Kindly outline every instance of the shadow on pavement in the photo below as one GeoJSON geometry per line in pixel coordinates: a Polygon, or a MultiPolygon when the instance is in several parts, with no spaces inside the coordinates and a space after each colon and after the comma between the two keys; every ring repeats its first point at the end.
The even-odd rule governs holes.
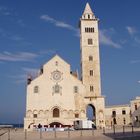
{"type": "Polygon", "coordinates": [[[122,133],[118,132],[118,133],[113,134],[115,133],[109,133],[103,134],[106,136],[111,138],[115,140],[140,140],[140,132],[136,132],[134,133],[128,132],[122,133]]]}

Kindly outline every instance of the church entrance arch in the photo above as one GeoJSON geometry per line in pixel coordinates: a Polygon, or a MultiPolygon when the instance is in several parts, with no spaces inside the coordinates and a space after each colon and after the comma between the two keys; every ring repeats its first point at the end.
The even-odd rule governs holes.
{"type": "Polygon", "coordinates": [[[55,128],[61,127],[64,125],[58,122],[53,122],[48,125],[51,127],[57,127],[55,128]]]}
{"type": "Polygon", "coordinates": [[[88,104],[86,109],[86,113],[87,119],[93,121],[95,124],[96,122],[96,111],[95,107],[91,104],[88,104]]]}

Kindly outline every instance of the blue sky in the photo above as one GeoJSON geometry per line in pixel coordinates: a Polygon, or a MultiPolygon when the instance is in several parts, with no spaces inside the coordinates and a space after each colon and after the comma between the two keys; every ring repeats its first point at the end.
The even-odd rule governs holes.
{"type": "Polygon", "coordinates": [[[59,55],[70,64],[72,70],[80,69],[80,47],[78,31],[78,23],[84,9],[86,2],[89,2],[95,14],[100,20],[99,24],[100,36],[100,50],[101,68],[102,94],[106,96],[106,105],[119,104],[127,104],[132,99],[140,94],[140,20],[139,16],[140,10],[139,6],[140,2],[139,0],[71,0],[26,0],[22,1],[16,0],[5,0],[0,2],[0,84],[0,123],[22,123],[25,110],[26,86],[26,79],[28,74],[32,73],[36,75],[37,70],[46,62],[57,53],[59,55]]]}

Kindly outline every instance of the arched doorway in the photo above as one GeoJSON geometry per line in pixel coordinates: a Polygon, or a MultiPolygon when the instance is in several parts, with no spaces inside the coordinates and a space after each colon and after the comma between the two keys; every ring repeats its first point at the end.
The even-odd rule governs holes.
{"type": "Polygon", "coordinates": [[[48,125],[51,127],[57,127],[55,128],[61,127],[64,125],[58,122],[53,122],[48,125]]]}
{"type": "Polygon", "coordinates": [[[92,122],[96,123],[96,112],[95,108],[92,104],[88,104],[86,110],[86,115],[88,119],[89,120],[94,121],[92,122]]]}

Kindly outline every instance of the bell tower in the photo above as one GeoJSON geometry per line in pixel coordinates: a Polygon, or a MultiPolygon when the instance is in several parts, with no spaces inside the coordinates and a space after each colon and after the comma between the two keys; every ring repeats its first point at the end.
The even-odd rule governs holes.
{"type": "MultiPolygon", "coordinates": [[[[92,115],[92,120],[95,124],[96,126],[100,128],[105,126],[105,111],[104,96],[101,95],[101,84],[100,79],[101,81],[100,72],[100,66],[99,47],[99,38],[98,21],[99,21],[95,16],[93,12],[90,7],[89,3],[87,3],[84,11],[80,20],[79,29],[80,27],[80,40],[81,60],[81,70],[82,82],[86,89],[86,91],[84,94],[85,109],[87,113],[87,111],[89,106],[92,107],[93,117],[92,115]]],[[[89,119],[88,113],[86,114],[87,119],[89,119]]]]}
{"type": "Polygon", "coordinates": [[[81,69],[82,81],[83,83],[86,87],[86,96],[101,96],[100,76],[100,69],[99,50],[99,37],[98,24],[98,20],[95,16],[90,7],[89,3],[87,3],[84,11],[82,16],[80,20],[80,36],[81,62],[81,69]]]}

